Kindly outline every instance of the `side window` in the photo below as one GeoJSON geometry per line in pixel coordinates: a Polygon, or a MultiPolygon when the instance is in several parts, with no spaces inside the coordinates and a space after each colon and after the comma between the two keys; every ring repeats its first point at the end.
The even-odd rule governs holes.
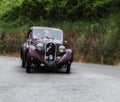
{"type": "Polygon", "coordinates": [[[31,39],[32,37],[32,30],[29,30],[28,32],[27,39],[31,39]]]}
{"type": "Polygon", "coordinates": [[[30,45],[32,40],[32,30],[30,30],[28,31],[27,40],[27,45],[30,45]]]}
{"type": "Polygon", "coordinates": [[[32,39],[32,32],[30,32],[29,35],[29,39],[32,39]]]}

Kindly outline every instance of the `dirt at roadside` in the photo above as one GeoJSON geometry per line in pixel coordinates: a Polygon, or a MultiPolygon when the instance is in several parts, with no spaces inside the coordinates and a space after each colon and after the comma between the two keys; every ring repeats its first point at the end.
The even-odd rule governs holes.
{"type": "Polygon", "coordinates": [[[5,56],[16,57],[20,57],[20,54],[18,53],[11,53],[7,54],[0,54],[0,56],[5,56]]]}

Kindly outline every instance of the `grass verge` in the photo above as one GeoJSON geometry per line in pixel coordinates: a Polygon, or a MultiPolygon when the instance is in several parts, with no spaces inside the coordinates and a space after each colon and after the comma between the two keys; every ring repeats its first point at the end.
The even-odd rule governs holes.
{"type": "Polygon", "coordinates": [[[69,44],[69,47],[73,49],[75,55],[74,56],[75,61],[77,61],[91,63],[111,64],[112,65],[116,64],[120,62],[120,21],[119,14],[115,15],[115,14],[107,18],[101,19],[97,21],[83,21],[73,22],[65,21],[58,23],[54,23],[42,20],[37,22],[27,22],[20,23],[21,20],[19,20],[15,22],[8,22],[0,21],[0,53],[2,54],[6,54],[17,53],[20,51],[20,47],[23,42],[24,42],[26,37],[27,31],[31,26],[46,26],[59,28],[63,29],[63,30],[65,34],[65,39],[67,39],[69,44]]]}

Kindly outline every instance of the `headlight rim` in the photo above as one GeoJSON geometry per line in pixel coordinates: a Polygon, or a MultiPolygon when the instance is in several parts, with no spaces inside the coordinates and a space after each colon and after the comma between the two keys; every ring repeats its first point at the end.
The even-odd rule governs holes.
{"type": "Polygon", "coordinates": [[[60,53],[64,53],[66,51],[66,47],[64,45],[60,45],[59,47],[59,51],[60,53]]]}
{"type": "Polygon", "coordinates": [[[43,43],[39,43],[36,45],[36,49],[39,51],[42,51],[44,48],[44,44],[43,43]],[[41,45],[40,46],[40,44],[41,44],[41,45]]]}

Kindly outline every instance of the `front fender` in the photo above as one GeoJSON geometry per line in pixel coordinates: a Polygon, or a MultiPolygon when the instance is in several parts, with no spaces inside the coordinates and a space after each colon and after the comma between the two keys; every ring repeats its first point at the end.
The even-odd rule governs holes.
{"type": "Polygon", "coordinates": [[[30,53],[30,55],[34,53],[36,49],[33,45],[31,45],[27,48],[29,55],[30,53]]]}
{"type": "Polygon", "coordinates": [[[73,51],[71,49],[67,49],[65,53],[60,59],[58,62],[58,64],[67,63],[72,63],[73,61],[73,51]]]}
{"type": "Polygon", "coordinates": [[[30,57],[37,61],[43,62],[44,60],[44,54],[41,52],[37,50],[35,46],[30,46],[28,49],[28,57],[30,57]]]}
{"type": "Polygon", "coordinates": [[[36,57],[37,53],[36,55],[37,52],[35,46],[31,45],[27,48],[27,50],[26,54],[30,57],[36,57]]]}

